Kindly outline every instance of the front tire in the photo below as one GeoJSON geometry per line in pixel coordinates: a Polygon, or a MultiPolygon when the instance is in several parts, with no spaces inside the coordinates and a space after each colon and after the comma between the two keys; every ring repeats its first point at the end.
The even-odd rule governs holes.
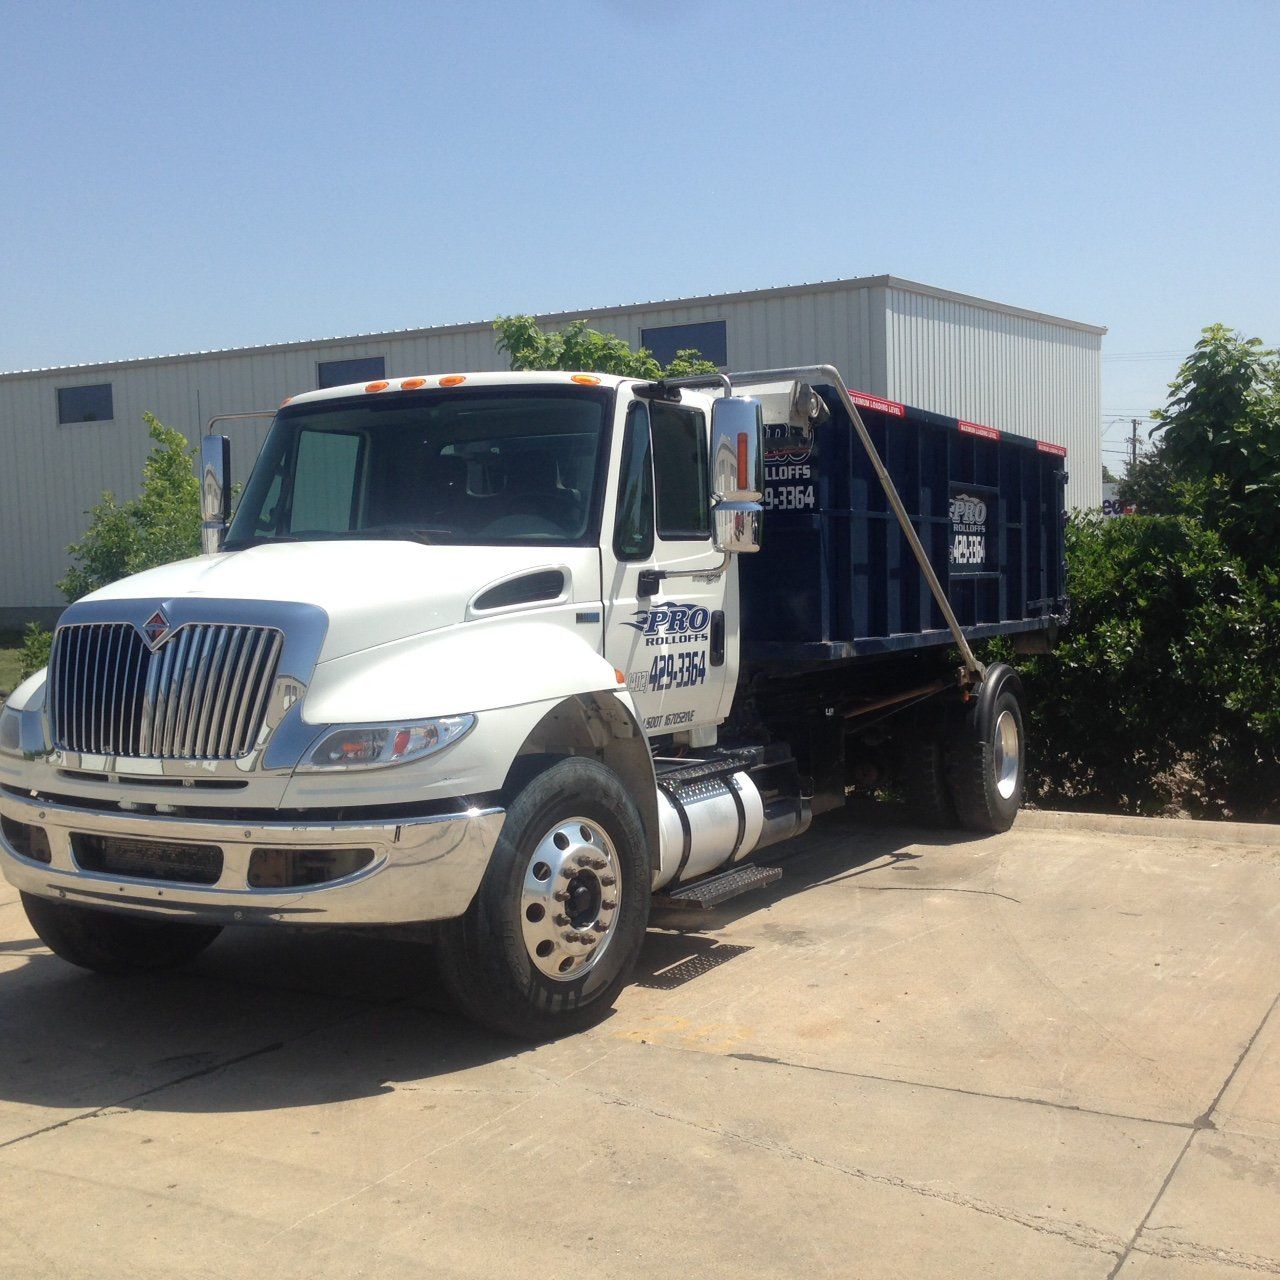
{"type": "Polygon", "coordinates": [[[216,926],[144,918],[92,909],[22,893],[21,900],[28,919],[41,941],[60,958],[85,969],[112,974],[155,971],[177,967],[192,960],[214,941],[222,930],[216,926]]]}
{"type": "Polygon", "coordinates": [[[644,939],[650,903],[650,859],[638,811],[617,775],[592,759],[574,758],[557,763],[527,783],[511,805],[481,886],[467,914],[444,927],[438,947],[442,983],[464,1014],[482,1025],[523,1040],[543,1040],[586,1029],[606,1015],[630,975],[644,939]]]}

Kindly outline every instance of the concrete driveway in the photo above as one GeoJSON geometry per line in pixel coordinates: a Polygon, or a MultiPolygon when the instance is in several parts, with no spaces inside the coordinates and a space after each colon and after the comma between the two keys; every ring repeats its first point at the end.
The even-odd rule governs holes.
{"type": "Polygon", "coordinates": [[[731,904],[695,933],[654,928],[638,981],[606,1024],[579,1038],[526,1051],[478,1032],[440,1008],[419,948],[367,937],[228,934],[188,973],[138,982],[109,981],[65,967],[35,943],[12,890],[0,893],[0,1277],[34,1277],[642,1277],[1155,1277],[1194,1280],[1280,1274],[1280,850],[1276,829],[1258,831],[1256,844],[1212,842],[1200,834],[1109,834],[1032,819],[1004,837],[956,841],[841,819],[820,824],[774,888],[731,904]]]}

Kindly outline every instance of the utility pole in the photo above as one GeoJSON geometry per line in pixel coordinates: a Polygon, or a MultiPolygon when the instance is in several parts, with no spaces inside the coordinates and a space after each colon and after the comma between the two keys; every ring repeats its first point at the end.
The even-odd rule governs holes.
{"type": "Polygon", "coordinates": [[[1131,419],[1130,462],[1131,467],[1135,466],[1138,456],[1138,433],[1139,425],[1142,419],[1136,417],[1131,419]]]}

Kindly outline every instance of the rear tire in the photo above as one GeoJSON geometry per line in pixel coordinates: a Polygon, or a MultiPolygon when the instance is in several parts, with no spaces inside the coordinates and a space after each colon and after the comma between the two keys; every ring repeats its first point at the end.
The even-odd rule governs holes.
{"type": "Polygon", "coordinates": [[[940,728],[922,729],[920,736],[910,738],[902,744],[898,754],[897,780],[906,806],[913,820],[929,827],[950,827],[955,825],[957,817],[947,780],[945,752],[940,728]]]}
{"type": "Polygon", "coordinates": [[[466,914],[442,927],[438,947],[440,976],[447,991],[467,1018],[504,1034],[527,1040],[544,1040],[586,1029],[605,1016],[629,978],[643,942],[649,914],[651,872],[648,848],[638,811],[619,778],[605,766],[589,759],[573,758],[559,762],[532,779],[514,799],[479,890],[466,914]]]}
{"type": "Polygon", "coordinates": [[[191,961],[214,941],[222,929],[217,926],[149,919],[93,909],[22,893],[21,900],[29,921],[42,942],[59,957],[82,968],[104,973],[122,973],[156,971],[177,967],[191,961]]]}
{"type": "Polygon", "coordinates": [[[1011,668],[991,669],[987,678],[998,682],[993,694],[980,689],[964,719],[957,723],[946,752],[946,772],[949,791],[961,826],[973,831],[997,833],[1010,829],[1022,804],[1025,785],[1025,737],[1020,682],[1011,668]]]}

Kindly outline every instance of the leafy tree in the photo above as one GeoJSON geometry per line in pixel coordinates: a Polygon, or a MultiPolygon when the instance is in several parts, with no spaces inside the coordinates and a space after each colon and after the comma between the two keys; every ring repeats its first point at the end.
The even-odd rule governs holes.
{"type": "MultiPolygon", "coordinates": [[[[192,462],[194,451],[180,432],[166,426],[149,412],[142,416],[153,444],[143,468],[142,488],[138,497],[121,504],[111,491],[104,492],[98,504],[89,511],[90,525],[81,539],[67,548],[75,563],[58,585],[69,602],[130,574],[200,553],[200,488],[192,462]]],[[[52,634],[32,622],[25,631],[20,660],[24,677],[47,664],[52,634]]]]}
{"type": "Polygon", "coordinates": [[[1122,502],[1134,504],[1139,515],[1175,515],[1199,518],[1203,513],[1206,484],[1181,473],[1173,464],[1161,441],[1157,441],[1154,447],[1143,453],[1127,469],[1117,488],[1117,498],[1122,502]]]}
{"type": "Polygon", "coordinates": [[[144,465],[140,496],[121,504],[112,492],[104,492],[99,503],[89,512],[90,524],[82,538],[67,549],[75,563],[58,585],[70,602],[117,579],[152,567],[200,553],[200,488],[192,463],[193,451],[183,434],[162,424],[151,412],[143,416],[153,445],[144,465]]]}
{"type": "MultiPolygon", "coordinates": [[[[192,462],[194,451],[180,432],[166,426],[149,412],[142,416],[153,444],[143,468],[142,488],[138,497],[121,504],[111,491],[104,492],[99,503],[89,511],[90,525],[81,539],[67,548],[75,563],[58,585],[69,602],[130,574],[200,553],[200,488],[192,462]]],[[[20,660],[24,677],[47,664],[52,634],[33,622],[25,631],[20,660]]]]}
{"type": "Polygon", "coordinates": [[[716,371],[716,366],[692,349],[680,350],[664,369],[647,348],[632,349],[624,339],[588,328],[585,320],[572,321],[562,332],[544,332],[531,315],[501,316],[495,322],[498,349],[509,356],[511,370],[547,370],[586,371],[646,379],[686,377],[716,371]]]}
{"type": "Polygon", "coordinates": [[[1104,484],[1113,484],[1118,483],[1118,478],[1111,471],[1108,466],[1104,463],[1102,469],[1102,479],[1104,484]]]}
{"type": "Polygon", "coordinates": [[[1280,358],[1257,338],[1247,338],[1218,324],[1207,327],[1171,385],[1167,406],[1153,414],[1163,431],[1159,453],[1173,476],[1198,491],[1206,523],[1221,532],[1228,546],[1256,568],[1274,563],[1280,542],[1280,358]]]}

